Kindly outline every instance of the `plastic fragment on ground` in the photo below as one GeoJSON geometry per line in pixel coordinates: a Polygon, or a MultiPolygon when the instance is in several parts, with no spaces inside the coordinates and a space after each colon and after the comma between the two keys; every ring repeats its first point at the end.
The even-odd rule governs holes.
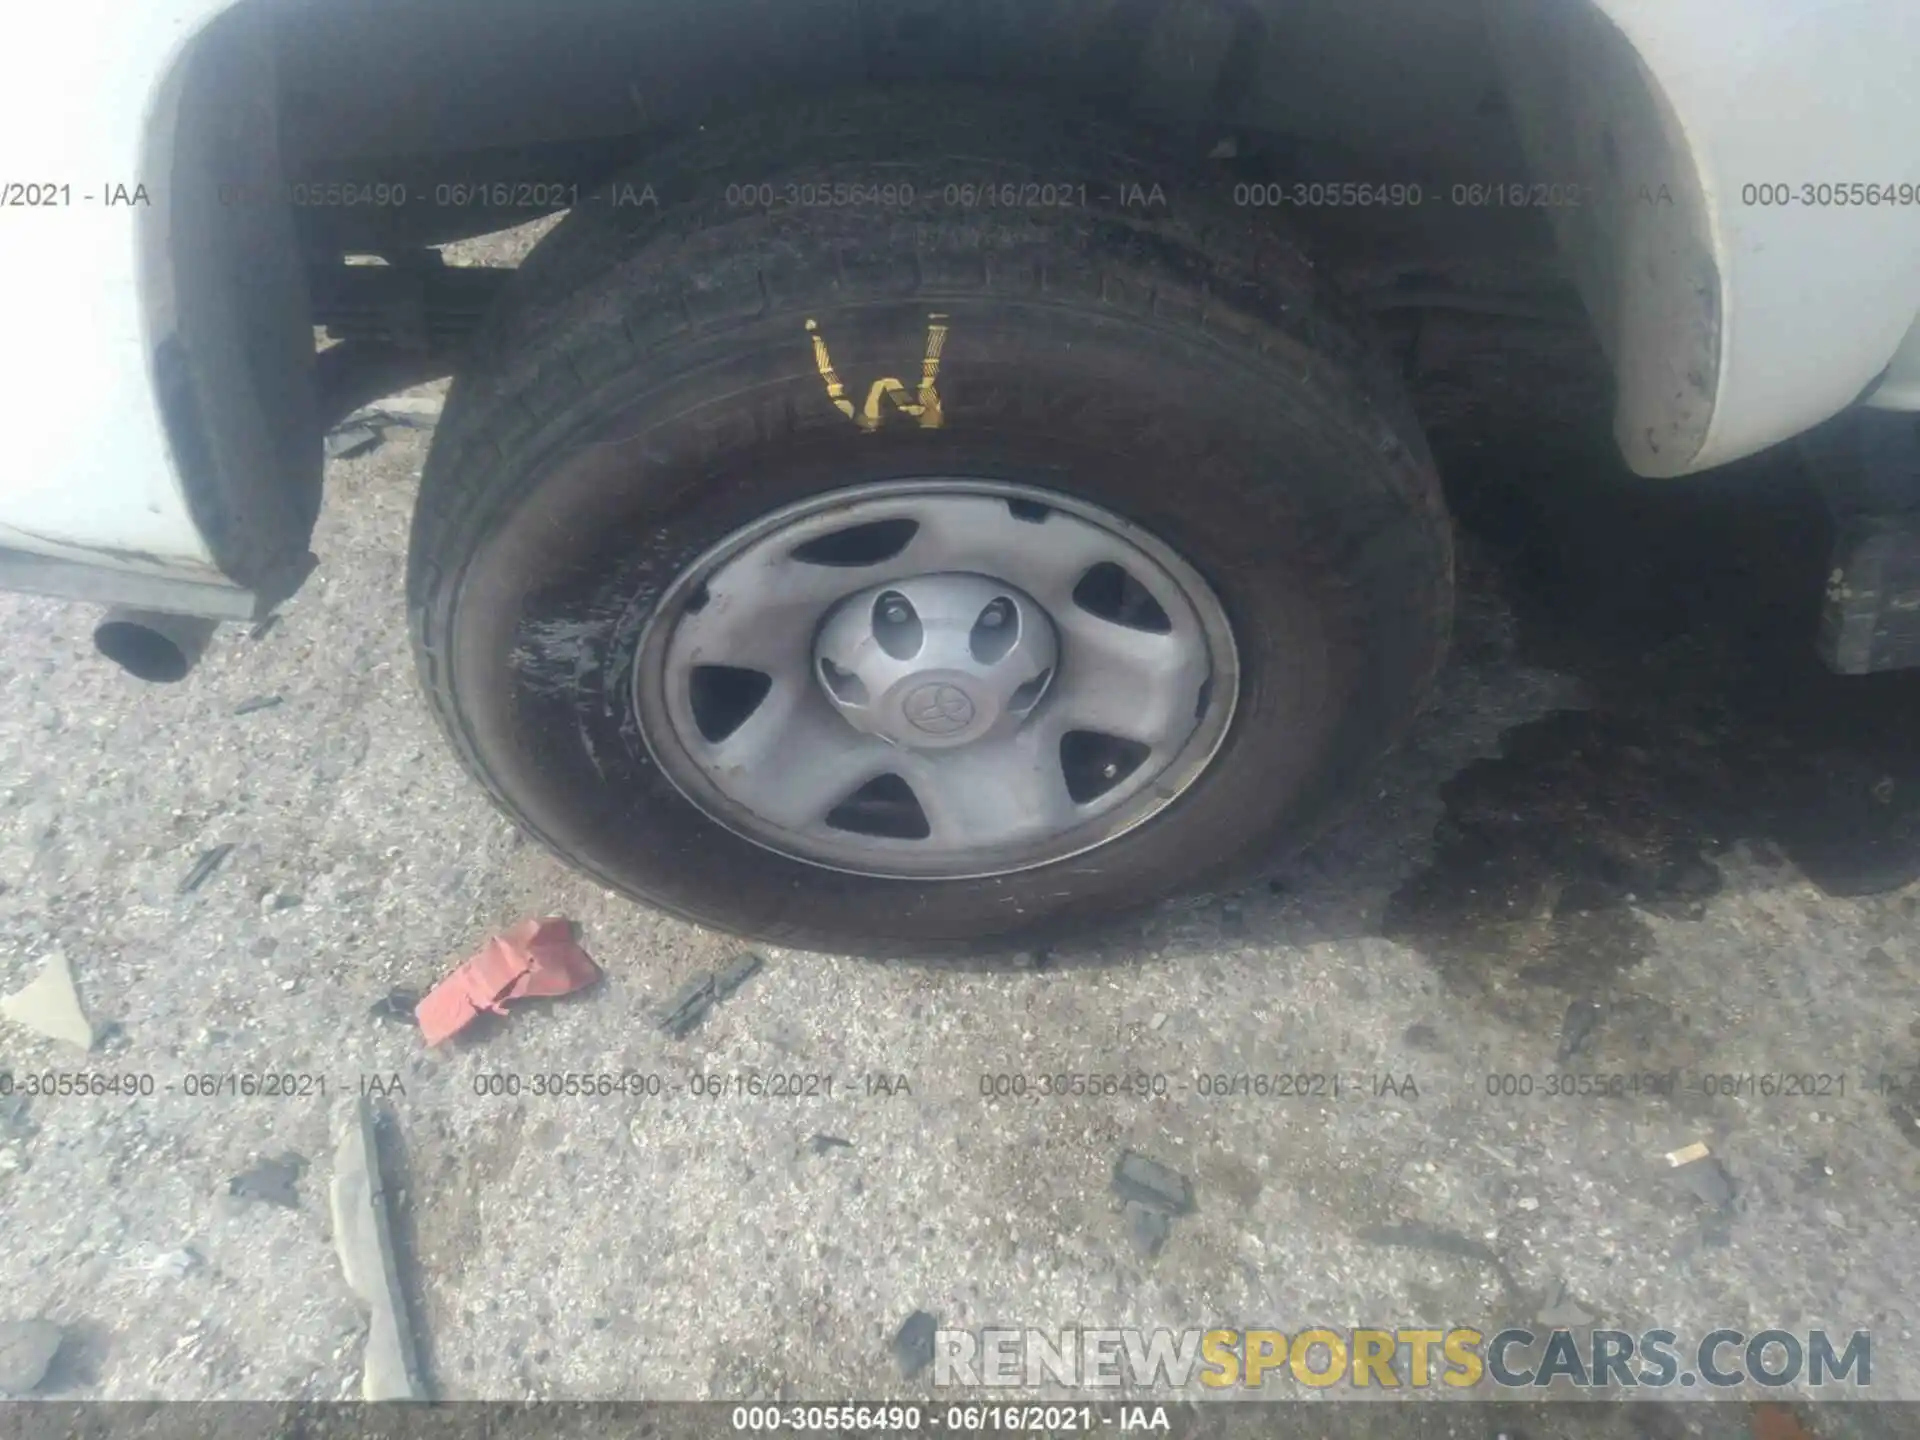
{"type": "Polygon", "coordinates": [[[483,1013],[506,1015],[505,1002],[524,998],[561,996],[589,986],[600,978],[601,970],[574,941],[572,925],[566,919],[551,917],[522,921],[504,933],[491,937],[477,952],[452,971],[420,1001],[414,1013],[428,1045],[437,1045],[463,1030],[483,1013]]]}

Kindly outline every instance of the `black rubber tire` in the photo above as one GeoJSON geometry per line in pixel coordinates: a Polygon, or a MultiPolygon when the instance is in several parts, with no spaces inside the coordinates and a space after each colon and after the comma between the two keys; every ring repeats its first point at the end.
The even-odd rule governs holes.
{"type": "Polygon", "coordinates": [[[1308,838],[1410,720],[1443,655],[1451,611],[1451,534],[1431,461],[1391,371],[1316,284],[1312,265],[1202,165],[1171,163],[1134,135],[1011,101],[918,92],[823,99],[703,132],[583,203],[535,248],[456,378],[422,483],[409,563],[409,603],[423,688],[463,762],[511,816],[558,854],[613,888],[691,921],[803,948],[894,956],[996,952],[1099,926],[1170,893],[1219,886],[1308,838]],[[855,877],[781,857],[730,833],[686,801],[650,759],[631,704],[633,652],[653,600],[702,550],[776,506],[864,481],[940,474],[1011,480],[1078,495],[1145,525],[1209,579],[1233,622],[1243,673],[1235,723],[1207,773],[1153,821],[1080,857],[999,878],[922,882],[855,877]],[[931,310],[951,317],[940,377],[945,428],[921,429],[902,416],[865,434],[829,403],[803,325],[816,318],[855,400],[874,376],[915,372],[931,310]],[[835,203],[834,184],[912,184],[912,204],[835,203]]]}

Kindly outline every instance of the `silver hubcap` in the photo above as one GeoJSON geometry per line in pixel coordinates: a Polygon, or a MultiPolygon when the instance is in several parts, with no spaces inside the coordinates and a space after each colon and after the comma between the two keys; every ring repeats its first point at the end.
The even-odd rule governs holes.
{"type": "Polygon", "coordinates": [[[770,849],[822,866],[875,876],[958,878],[1013,872],[1083,853],[1139,825],[1177,798],[1203,771],[1227,733],[1239,683],[1236,656],[1224,612],[1201,577],[1163,544],[1119,517],[1065,496],[987,481],[906,481],[836,492],[775,513],[727,538],[674,581],[642,637],[634,685],[643,733],[654,759],[688,799],[731,830],[770,849]]]}
{"type": "Polygon", "coordinates": [[[830,701],[853,728],[914,751],[947,749],[1009,734],[1041,700],[1053,674],[1059,649],[1052,624],[1038,603],[1011,587],[980,575],[946,574],[912,578],[897,584],[872,587],[837,604],[814,644],[818,673],[830,701]]]}

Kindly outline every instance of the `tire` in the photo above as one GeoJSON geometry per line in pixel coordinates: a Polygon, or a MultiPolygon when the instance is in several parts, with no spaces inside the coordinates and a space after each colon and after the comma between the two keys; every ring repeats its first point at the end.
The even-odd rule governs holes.
{"type": "Polygon", "coordinates": [[[1390,373],[1284,235],[1204,193],[1228,188],[1169,162],[1135,135],[1008,101],[916,93],[836,97],[711,129],[656,157],[576,209],[531,254],[457,375],[422,482],[409,565],[409,605],[422,686],[462,761],[509,815],[564,859],[622,893],[686,919],[774,943],[842,953],[926,957],[1007,951],[1098,928],[1170,894],[1229,885],[1311,837],[1408,723],[1443,657],[1451,610],[1451,536],[1432,463],[1390,373]],[[719,820],[672,764],[660,719],[642,721],[653,656],[705,595],[692,578],[727,538],[828,494],[938,477],[1030,488],[1151,549],[1198,584],[1232,630],[1225,694],[1202,688],[1194,724],[1232,715],[1201,765],[1145,819],[1097,834],[1091,848],[1023,868],[942,878],[872,873],[791,853],[719,820]],[[932,317],[944,317],[936,425],[911,412],[914,373],[931,345],[932,317]],[[907,374],[905,385],[869,417],[860,402],[870,379],[907,374]],[[813,336],[827,340],[846,406],[829,393],[813,336]],[[832,187],[894,184],[887,202],[832,187]]]}

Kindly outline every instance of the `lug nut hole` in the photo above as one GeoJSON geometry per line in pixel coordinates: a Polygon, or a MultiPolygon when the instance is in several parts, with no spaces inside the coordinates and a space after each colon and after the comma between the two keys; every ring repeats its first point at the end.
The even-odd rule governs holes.
{"type": "Polygon", "coordinates": [[[918,654],[924,643],[924,626],[907,597],[896,591],[884,591],[874,600],[872,610],[872,625],[875,637],[882,650],[895,660],[909,660],[918,654]]]}
{"type": "Polygon", "coordinates": [[[977,663],[994,664],[1010,652],[1019,641],[1021,628],[1018,608],[1010,598],[1000,595],[981,610],[970,632],[968,649],[977,663]]]}

